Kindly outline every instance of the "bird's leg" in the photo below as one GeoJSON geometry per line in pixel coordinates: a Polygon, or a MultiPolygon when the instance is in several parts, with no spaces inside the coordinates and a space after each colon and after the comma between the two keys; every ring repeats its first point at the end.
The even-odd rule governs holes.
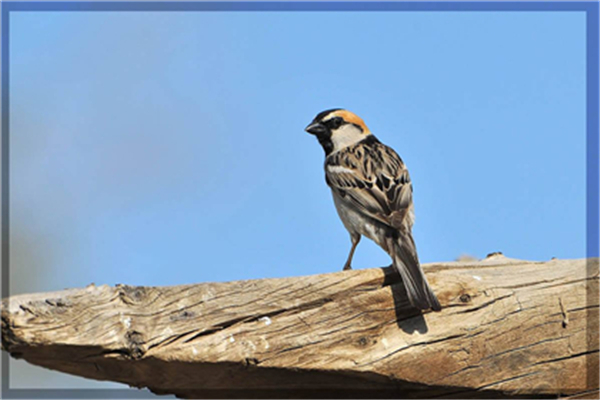
{"type": "Polygon", "coordinates": [[[347,260],[344,266],[343,270],[348,270],[352,269],[351,267],[351,263],[354,253],[355,250],[359,242],[360,242],[361,236],[360,234],[351,234],[351,236],[352,246],[347,260]]]}

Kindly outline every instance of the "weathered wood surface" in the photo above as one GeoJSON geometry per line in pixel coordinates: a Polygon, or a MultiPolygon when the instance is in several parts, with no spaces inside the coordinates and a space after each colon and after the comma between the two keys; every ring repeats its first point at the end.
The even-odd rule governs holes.
{"type": "Polygon", "coordinates": [[[92,286],[59,292],[17,296],[2,300],[2,349],[33,364],[90,378],[123,382],[135,387],[147,387],[157,393],[173,393],[182,397],[355,397],[426,397],[465,398],[574,396],[581,398],[597,397],[598,383],[598,260],[553,260],[546,262],[526,262],[495,255],[481,261],[429,264],[423,268],[443,307],[442,313],[420,313],[410,308],[402,285],[390,268],[358,270],[303,277],[200,284],[171,287],[92,286]]]}

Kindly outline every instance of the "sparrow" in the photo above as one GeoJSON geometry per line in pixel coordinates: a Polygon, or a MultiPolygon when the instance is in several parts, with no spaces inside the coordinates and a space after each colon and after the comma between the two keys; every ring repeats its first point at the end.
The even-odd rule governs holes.
{"type": "Polygon", "coordinates": [[[412,195],[412,183],[407,169],[402,160],[394,150],[380,142],[369,130],[362,119],[353,113],[343,109],[331,109],[320,112],[304,130],[315,136],[325,152],[324,166],[326,183],[330,187],[338,214],[350,235],[352,245],[346,262],[343,269],[349,271],[355,250],[362,236],[371,239],[390,255],[393,267],[399,272],[407,292],[410,303],[418,309],[440,311],[441,305],[428,283],[420,265],[411,230],[414,222],[414,209],[412,195]]]}

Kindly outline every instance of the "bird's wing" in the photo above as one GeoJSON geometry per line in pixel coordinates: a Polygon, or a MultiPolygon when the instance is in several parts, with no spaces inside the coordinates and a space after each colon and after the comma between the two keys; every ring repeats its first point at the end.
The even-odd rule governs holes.
{"type": "Polygon", "coordinates": [[[394,150],[382,144],[374,138],[359,143],[332,154],[326,160],[325,167],[327,184],[341,197],[343,201],[347,201],[359,211],[387,225],[399,229],[412,226],[412,208],[412,186],[408,172],[403,162],[394,150]]]}

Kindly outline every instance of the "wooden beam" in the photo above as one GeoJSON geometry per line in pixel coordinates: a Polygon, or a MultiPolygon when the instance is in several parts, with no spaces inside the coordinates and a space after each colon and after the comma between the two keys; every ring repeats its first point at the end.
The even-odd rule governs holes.
{"type": "Polygon", "coordinates": [[[185,398],[261,397],[348,398],[448,397],[463,398],[585,396],[598,390],[598,259],[533,262],[510,259],[496,253],[481,261],[440,263],[424,265],[427,277],[443,306],[442,312],[420,312],[410,307],[398,276],[389,268],[357,270],[302,277],[199,284],[169,287],[94,286],[51,293],[15,296],[2,300],[2,348],[13,356],[55,370],[94,379],[115,381],[185,398]]]}

